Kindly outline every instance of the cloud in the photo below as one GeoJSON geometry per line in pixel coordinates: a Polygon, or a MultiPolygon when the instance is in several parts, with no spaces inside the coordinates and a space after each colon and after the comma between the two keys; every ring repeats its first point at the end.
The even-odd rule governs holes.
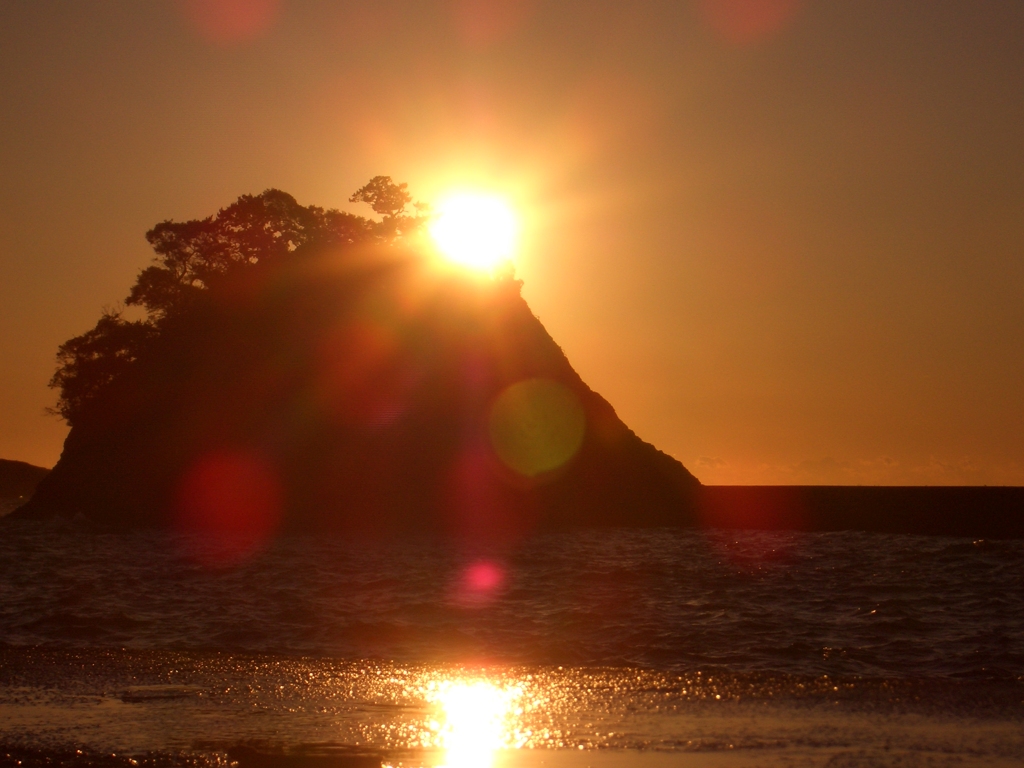
{"type": "Polygon", "coordinates": [[[696,466],[703,468],[721,468],[726,466],[727,462],[721,458],[715,457],[701,456],[696,461],[696,466]]]}
{"type": "Polygon", "coordinates": [[[930,456],[911,459],[898,459],[886,454],[872,457],[838,457],[830,455],[806,458],[790,462],[751,462],[714,456],[701,456],[694,461],[693,468],[703,482],[711,484],[775,485],[1024,485],[1024,464],[1017,462],[993,463],[971,455],[954,458],[930,456]]]}

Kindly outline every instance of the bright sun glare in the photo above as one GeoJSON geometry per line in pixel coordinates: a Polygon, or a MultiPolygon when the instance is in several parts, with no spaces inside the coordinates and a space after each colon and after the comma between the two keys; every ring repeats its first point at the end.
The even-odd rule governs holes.
{"type": "Polygon", "coordinates": [[[492,765],[494,752],[509,745],[509,718],[513,715],[515,702],[521,695],[521,690],[501,688],[486,681],[446,681],[432,688],[427,696],[443,710],[443,723],[438,723],[437,744],[446,750],[444,768],[486,768],[492,765]]]}
{"type": "Polygon", "coordinates": [[[511,260],[515,244],[518,227],[516,216],[509,205],[499,197],[476,193],[463,193],[450,196],[442,200],[436,207],[438,215],[430,227],[430,232],[440,251],[451,261],[462,266],[481,271],[492,271],[511,260]]]}

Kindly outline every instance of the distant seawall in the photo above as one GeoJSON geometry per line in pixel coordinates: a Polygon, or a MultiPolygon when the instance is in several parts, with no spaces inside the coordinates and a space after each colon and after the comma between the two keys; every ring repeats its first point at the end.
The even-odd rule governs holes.
{"type": "Polygon", "coordinates": [[[978,538],[1024,538],[1024,487],[955,486],[704,486],[700,489],[699,514],[703,526],[732,529],[792,530],[825,531],[854,530],[901,534],[939,535],[978,538]]]}

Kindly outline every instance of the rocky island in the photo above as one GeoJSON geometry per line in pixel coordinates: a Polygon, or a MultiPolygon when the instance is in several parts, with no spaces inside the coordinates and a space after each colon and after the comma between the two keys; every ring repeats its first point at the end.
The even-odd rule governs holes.
{"type": "Polygon", "coordinates": [[[520,284],[510,273],[483,278],[433,264],[414,238],[421,219],[407,212],[405,188],[380,177],[361,191],[383,221],[300,205],[279,190],[245,197],[206,220],[161,224],[147,235],[158,257],[141,275],[126,302],[147,311],[142,321],[107,312],[94,330],[63,345],[54,385],[61,388],[60,410],[72,427],[58,464],[16,518],[75,517],[105,528],[168,526],[212,537],[261,538],[278,531],[379,535],[437,532],[483,541],[511,540],[535,530],[581,526],[693,524],[698,480],[678,462],[640,439],[618,418],[609,403],[585,384],[520,295],[520,284]]]}

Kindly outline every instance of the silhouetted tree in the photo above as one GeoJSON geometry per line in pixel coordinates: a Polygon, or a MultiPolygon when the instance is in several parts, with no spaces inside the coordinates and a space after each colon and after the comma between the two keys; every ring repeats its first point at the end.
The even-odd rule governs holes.
{"type": "Polygon", "coordinates": [[[156,255],[153,264],[141,271],[126,300],[126,305],[144,308],[146,320],[127,321],[120,312],[105,312],[93,329],[62,344],[57,353],[58,368],[49,384],[61,392],[54,411],[73,426],[85,406],[146,353],[171,317],[187,312],[201,292],[254,264],[285,259],[301,249],[387,242],[414,232],[426,219],[424,205],[414,204],[416,213],[405,212],[412,203],[406,184],[395,184],[390,177],[377,176],[352,196],[349,201],[368,203],[384,220],[376,221],[346,212],[301,205],[290,195],[272,188],[259,195],[245,195],[213,216],[184,222],[163,221],[145,234],[156,255]]]}
{"type": "Polygon", "coordinates": [[[374,212],[382,216],[381,228],[383,236],[392,236],[402,233],[406,234],[420,226],[427,219],[428,207],[422,203],[414,203],[405,183],[395,184],[389,176],[376,176],[349,198],[349,202],[361,202],[369,204],[374,212]],[[409,214],[406,210],[411,204],[417,213],[409,214]]]}
{"type": "Polygon", "coordinates": [[[49,385],[60,390],[59,401],[53,410],[73,426],[84,405],[129,368],[135,362],[158,333],[157,327],[148,321],[126,321],[119,312],[105,311],[93,329],[62,344],[57,353],[58,368],[49,385]]]}
{"type": "Polygon", "coordinates": [[[235,270],[264,261],[284,258],[304,246],[349,244],[373,239],[380,225],[355,215],[313,206],[301,206],[288,194],[272,188],[257,196],[245,195],[215,216],[181,223],[166,220],[148,232],[146,237],[156,253],[155,264],[142,271],[127,300],[127,304],[144,307],[151,318],[160,319],[187,305],[189,298],[235,270]]]}

